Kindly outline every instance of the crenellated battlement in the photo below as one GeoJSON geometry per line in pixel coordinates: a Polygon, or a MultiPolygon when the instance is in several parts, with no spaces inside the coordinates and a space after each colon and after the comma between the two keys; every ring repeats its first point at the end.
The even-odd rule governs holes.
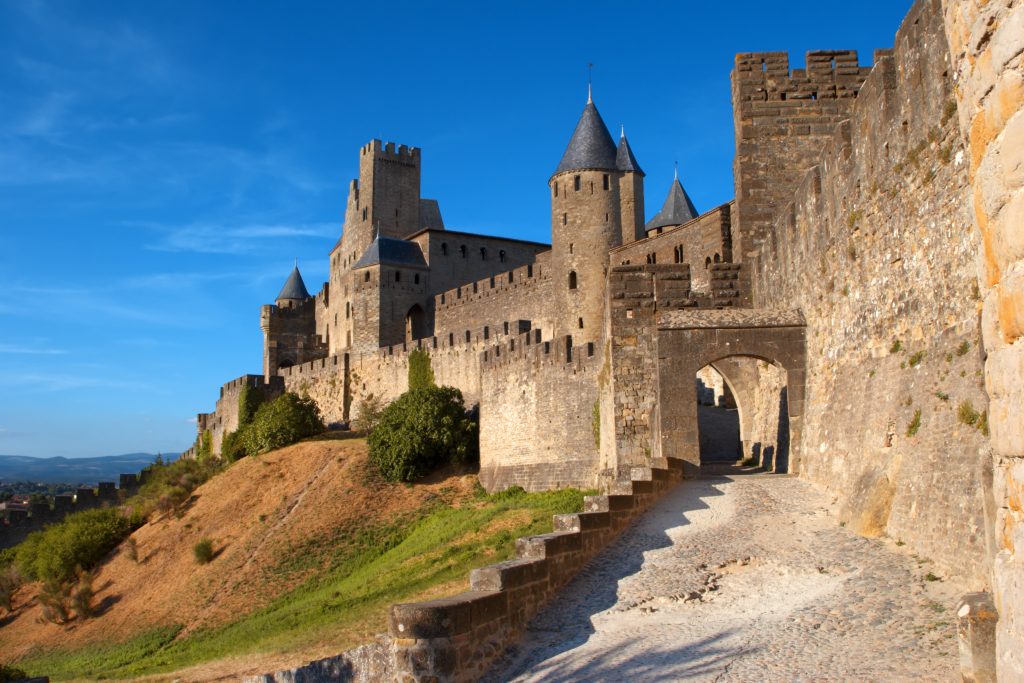
{"type": "Polygon", "coordinates": [[[735,56],[734,82],[741,84],[740,101],[759,102],[770,101],[775,102],[799,100],[819,100],[854,97],[872,68],[860,66],[856,50],[807,51],[805,68],[790,70],[789,54],[785,52],[740,53],[735,56]]]}
{"type": "Polygon", "coordinates": [[[466,284],[443,292],[434,296],[434,305],[436,311],[445,311],[454,309],[464,305],[494,296],[502,295],[509,291],[531,286],[545,278],[544,267],[540,264],[528,264],[528,265],[517,268],[466,284]]]}
{"type": "Polygon", "coordinates": [[[416,165],[420,163],[421,152],[419,148],[391,142],[383,142],[378,139],[374,139],[369,143],[360,148],[360,156],[375,155],[381,160],[409,165],[416,165]]]}

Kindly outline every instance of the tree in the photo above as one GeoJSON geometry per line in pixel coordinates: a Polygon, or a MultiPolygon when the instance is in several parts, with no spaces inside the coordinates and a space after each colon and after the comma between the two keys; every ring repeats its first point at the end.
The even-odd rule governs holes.
{"type": "Polygon", "coordinates": [[[325,429],[318,407],[312,399],[289,392],[270,402],[260,405],[252,421],[243,431],[246,451],[252,455],[259,454],[294,443],[300,439],[320,433],[325,429]]]}
{"type": "Polygon", "coordinates": [[[394,481],[411,481],[421,477],[446,461],[460,463],[476,459],[478,455],[478,424],[466,414],[462,393],[456,388],[432,386],[408,391],[384,409],[379,423],[369,437],[369,454],[371,460],[386,479],[394,481]]]}

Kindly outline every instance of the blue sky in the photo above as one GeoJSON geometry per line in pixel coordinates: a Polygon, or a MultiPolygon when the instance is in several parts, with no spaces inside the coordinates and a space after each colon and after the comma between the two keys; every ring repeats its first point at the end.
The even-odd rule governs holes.
{"type": "Polygon", "coordinates": [[[179,451],[194,439],[194,414],[212,409],[221,383],[262,368],[258,306],[272,301],[297,256],[310,291],[326,280],[327,251],[340,234],[347,182],[357,175],[357,148],[375,136],[423,148],[423,195],[439,199],[447,227],[549,241],[547,179],[561,156],[586,98],[586,63],[594,62],[594,98],[614,135],[622,122],[647,177],[647,217],[658,211],[671,179],[674,160],[698,209],[705,210],[732,198],[733,135],[728,74],[737,51],[789,50],[797,67],[808,49],[854,48],[868,64],[874,48],[889,46],[910,0],[868,0],[851,6],[798,0],[779,3],[605,2],[521,3],[437,2],[40,2],[0,0],[0,321],[0,454],[90,456],[135,451],[179,451]]]}

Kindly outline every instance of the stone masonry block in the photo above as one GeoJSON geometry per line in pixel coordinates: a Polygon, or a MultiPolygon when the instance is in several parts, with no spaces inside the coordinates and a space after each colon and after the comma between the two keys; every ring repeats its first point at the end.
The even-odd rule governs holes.
{"type": "Polygon", "coordinates": [[[957,608],[957,629],[962,680],[969,683],[996,683],[996,625],[998,618],[991,596],[987,593],[977,592],[964,595],[957,608]]]}

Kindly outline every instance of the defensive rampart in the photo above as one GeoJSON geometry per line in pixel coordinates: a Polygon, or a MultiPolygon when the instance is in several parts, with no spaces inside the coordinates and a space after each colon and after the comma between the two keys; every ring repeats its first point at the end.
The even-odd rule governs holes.
{"type": "MultiPolygon", "coordinates": [[[[849,106],[849,120],[837,124],[810,169],[794,182],[790,198],[762,228],[759,248],[747,254],[757,306],[800,308],[807,323],[807,388],[802,447],[802,474],[828,487],[840,498],[845,518],[862,534],[886,533],[983,587],[987,582],[990,557],[986,510],[991,508],[991,473],[986,441],[986,397],[981,380],[979,300],[974,267],[977,240],[968,215],[967,167],[957,126],[948,50],[937,2],[919,2],[905,19],[891,51],[876,52],[876,63],[849,106]]],[[[754,94],[745,65],[757,61],[757,55],[742,55],[733,78],[738,127],[749,125],[743,118],[754,94]]],[[[753,152],[741,137],[737,153],[737,181],[766,166],[772,147],[753,152]]],[[[767,170],[762,178],[770,185],[787,180],[767,170]]],[[[738,197],[741,216],[749,197],[738,197]]]]}

